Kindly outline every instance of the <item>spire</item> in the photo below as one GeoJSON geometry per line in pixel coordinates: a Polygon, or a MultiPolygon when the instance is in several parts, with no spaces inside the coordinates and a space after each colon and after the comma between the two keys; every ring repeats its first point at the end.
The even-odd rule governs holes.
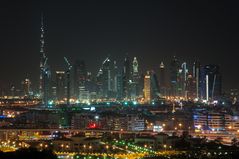
{"type": "Polygon", "coordinates": [[[40,74],[39,89],[39,94],[42,98],[43,92],[43,76],[46,65],[47,59],[45,55],[44,48],[44,23],[43,19],[44,20],[43,14],[42,12],[41,16],[40,37],[40,74]]]}
{"type": "Polygon", "coordinates": [[[40,41],[40,49],[41,57],[42,55],[45,59],[44,46],[44,21],[43,12],[41,15],[41,28],[40,32],[41,30],[40,41]]]}

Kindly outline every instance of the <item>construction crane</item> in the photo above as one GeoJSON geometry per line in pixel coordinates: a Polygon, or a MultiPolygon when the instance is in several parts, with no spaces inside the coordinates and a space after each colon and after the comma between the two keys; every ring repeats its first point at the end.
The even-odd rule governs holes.
{"type": "Polygon", "coordinates": [[[67,77],[67,106],[71,105],[70,104],[70,79],[71,81],[70,77],[70,73],[72,66],[69,62],[67,58],[65,56],[64,59],[67,65],[66,73],[67,77]]]}

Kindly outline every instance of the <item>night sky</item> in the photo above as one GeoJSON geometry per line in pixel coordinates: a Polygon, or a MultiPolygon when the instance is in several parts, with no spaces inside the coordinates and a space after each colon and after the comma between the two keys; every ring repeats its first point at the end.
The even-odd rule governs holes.
{"type": "Polygon", "coordinates": [[[65,66],[63,56],[68,57],[73,63],[76,59],[85,60],[88,70],[95,74],[106,56],[110,54],[112,59],[116,59],[121,64],[126,53],[131,57],[138,57],[139,64],[142,70],[153,70],[158,71],[160,63],[163,60],[167,68],[172,57],[176,55],[181,62],[187,61],[191,65],[196,58],[203,64],[216,64],[220,65],[223,78],[223,89],[235,88],[239,88],[239,58],[237,57],[239,50],[239,9],[238,4],[227,1],[195,1],[167,0],[163,1],[157,0],[118,1],[114,0],[108,1],[94,0],[76,1],[60,1],[48,0],[51,2],[41,1],[36,2],[32,1],[28,1],[12,3],[9,2],[1,3],[0,8],[0,74],[0,89],[9,89],[11,84],[19,86],[21,81],[26,77],[31,79],[34,86],[37,86],[39,77],[40,23],[41,12],[44,12],[46,53],[49,58],[49,63],[53,71],[58,70],[64,70],[65,66]]]}

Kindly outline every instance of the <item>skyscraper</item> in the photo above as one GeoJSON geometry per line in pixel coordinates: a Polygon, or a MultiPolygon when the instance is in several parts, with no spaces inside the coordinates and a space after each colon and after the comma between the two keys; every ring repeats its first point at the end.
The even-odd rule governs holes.
{"type": "Polygon", "coordinates": [[[66,87],[65,72],[63,71],[56,71],[56,96],[58,100],[63,100],[66,96],[66,87]]]}
{"type": "Polygon", "coordinates": [[[160,65],[159,76],[159,83],[161,96],[165,96],[167,94],[166,91],[166,83],[165,70],[165,66],[163,62],[162,61],[160,65]]]}
{"type": "Polygon", "coordinates": [[[150,72],[151,86],[151,99],[158,99],[160,96],[159,84],[157,76],[155,72],[153,71],[150,72]]]}
{"type": "Polygon", "coordinates": [[[111,67],[111,61],[108,56],[103,62],[102,65],[103,80],[102,83],[103,95],[106,99],[107,98],[110,96],[111,86],[111,72],[112,74],[111,70],[112,72],[111,67]]]}
{"type": "Polygon", "coordinates": [[[46,60],[42,71],[43,73],[43,81],[42,79],[43,83],[43,93],[42,91],[43,97],[43,102],[46,108],[47,106],[48,108],[48,102],[50,94],[50,90],[48,89],[50,89],[50,85],[51,73],[49,67],[46,63],[47,59],[46,60]]]}
{"type": "Polygon", "coordinates": [[[118,67],[116,61],[113,61],[113,66],[111,76],[111,89],[113,94],[115,94],[117,91],[117,79],[118,81],[117,77],[118,71],[118,67]]]}
{"type": "Polygon", "coordinates": [[[123,98],[123,78],[122,74],[123,74],[122,70],[118,70],[117,77],[117,89],[116,98],[120,100],[123,98]]]}
{"type": "Polygon", "coordinates": [[[174,56],[171,62],[170,67],[170,81],[171,89],[170,87],[171,91],[171,95],[174,96],[178,95],[178,89],[177,91],[178,87],[177,89],[178,85],[178,81],[177,83],[178,79],[179,67],[179,62],[177,58],[175,57],[177,56],[174,56]]]}
{"type": "Polygon", "coordinates": [[[74,96],[77,98],[79,98],[80,92],[80,90],[85,90],[85,84],[87,77],[87,72],[85,62],[82,60],[78,60],[75,62],[74,69],[74,96]]]}
{"type": "Polygon", "coordinates": [[[24,96],[29,96],[30,94],[30,89],[31,81],[29,79],[25,79],[22,83],[23,87],[24,96]]]}
{"type": "Polygon", "coordinates": [[[45,54],[44,45],[45,44],[44,37],[44,31],[43,14],[41,17],[41,27],[40,44],[40,75],[39,88],[39,92],[40,98],[44,99],[43,100],[43,104],[46,106],[48,106],[49,91],[50,83],[50,79],[51,75],[49,67],[47,63],[48,59],[45,54]]]}
{"type": "Polygon", "coordinates": [[[187,95],[187,99],[191,100],[195,100],[193,99],[197,98],[196,89],[196,81],[194,77],[190,74],[189,74],[187,78],[187,82],[186,86],[187,92],[186,91],[187,95]]]}
{"type": "Polygon", "coordinates": [[[147,73],[144,77],[144,99],[146,103],[150,103],[151,101],[151,80],[150,73],[148,70],[147,73]]]}
{"type": "Polygon", "coordinates": [[[129,82],[131,73],[130,68],[130,61],[128,56],[127,54],[124,61],[123,70],[123,97],[125,98],[129,98],[130,96],[130,89],[129,82]]]}
{"type": "Polygon", "coordinates": [[[44,27],[43,18],[43,14],[41,17],[41,27],[40,32],[41,30],[40,37],[40,74],[39,89],[39,93],[40,97],[43,97],[43,74],[44,74],[43,70],[45,66],[44,65],[45,61],[46,63],[46,56],[44,50],[44,27]]]}
{"type": "Polygon", "coordinates": [[[130,95],[131,99],[134,99],[138,97],[139,95],[139,77],[140,79],[139,72],[139,68],[138,61],[136,57],[134,57],[132,64],[132,80],[129,81],[131,81],[130,84],[130,90],[131,94],[130,95]]]}
{"type": "Polygon", "coordinates": [[[177,96],[186,97],[187,95],[186,90],[187,92],[186,88],[188,73],[187,65],[185,61],[184,64],[183,62],[180,68],[179,67],[177,82],[177,96]]]}
{"type": "Polygon", "coordinates": [[[200,85],[200,66],[201,68],[199,61],[195,61],[193,67],[193,77],[195,81],[196,87],[195,85],[196,91],[195,89],[196,93],[196,98],[199,99],[200,91],[200,87],[199,89],[200,85]]]}
{"type": "Polygon", "coordinates": [[[99,69],[99,70],[96,77],[96,82],[97,88],[96,91],[97,89],[97,94],[98,98],[102,98],[103,96],[103,73],[102,69],[99,69]]]}
{"type": "Polygon", "coordinates": [[[221,96],[221,87],[222,89],[221,75],[219,71],[219,66],[215,65],[207,65],[203,67],[201,71],[201,87],[200,85],[201,91],[201,95],[202,99],[211,100],[217,99],[217,98],[221,96]]]}

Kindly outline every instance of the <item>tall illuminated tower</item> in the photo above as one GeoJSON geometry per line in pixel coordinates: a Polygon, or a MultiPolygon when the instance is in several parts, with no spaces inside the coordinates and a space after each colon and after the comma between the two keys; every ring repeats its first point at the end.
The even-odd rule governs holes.
{"type": "Polygon", "coordinates": [[[150,72],[148,71],[146,75],[144,77],[144,98],[146,103],[150,103],[151,99],[151,81],[150,72]]]}
{"type": "Polygon", "coordinates": [[[159,78],[160,92],[162,96],[165,96],[166,94],[166,85],[165,70],[165,66],[163,62],[160,63],[159,78]]]}
{"type": "Polygon", "coordinates": [[[43,17],[43,13],[41,16],[41,27],[40,32],[41,30],[40,41],[40,74],[39,89],[39,94],[42,99],[43,95],[43,76],[44,72],[43,71],[44,67],[44,63],[46,59],[46,56],[44,50],[44,28],[43,17]]]}
{"type": "Polygon", "coordinates": [[[136,98],[139,96],[139,77],[140,79],[139,72],[139,68],[138,61],[136,57],[135,56],[132,62],[132,79],[129,81],[131,81],[130,85],[131,83],[131,98],[135,99],[136,98]]]}
{"type": "Polygon", "coordinates": [[[193,67],[193,76],[195,80],[196,88],[196,98],[199,99],[200,95],[200,66],[201,68],[199,61],[195,61],[193,67]]]}
{"type": "Polygon", "coordinates": [[[103,62],[102,64],[103,80],[102,82],[103,94],[104,97],[107,98],[110,96],[111,86],[111,61],[108,56],[103,62]]]}
{"type": "Polygon", "coordinates": [[[45,44],[44,37],[44,26],[43,19],[43,15],[42,13],[41,20],[41,27],[40,44],[40,76],[39,91],[40,99],[41,97],[43,99],[43,103],[47,108],[48,104],[49,93],[50,77],[50,72],[49,67],[47,63],[48,59],[45,54],[44,45],[45,44]]]}

